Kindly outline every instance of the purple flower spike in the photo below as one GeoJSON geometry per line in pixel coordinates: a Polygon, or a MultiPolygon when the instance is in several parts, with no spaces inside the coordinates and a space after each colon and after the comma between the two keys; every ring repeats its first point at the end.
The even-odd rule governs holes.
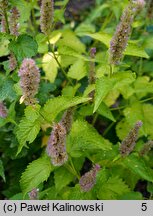
{"type": "Polygon", "coordinates": [[[10,33],[13,35],[18,36],[19,34],[18,29],[19,25],[18,20],[20,16],[20,14],[17,8],[15,7],[13,7],[12,11],[11,9],[10,23],[9,22],[10,26],[10,33]]]}
{"type": "Polygon", "coordinates": [[[122,142],[120,148],[120,153],[122,157],[128,156],[133,150],[135,146],[138,136],[138,134],[139,130],[142,125],[142,121],[138,121],[135,125],[133,129],[131,130],[127,136],[122,142]]]}
{"type": "Polygon", "coordinates": [[[23,94],[23,98],[26,105],[34,104],[35,100],[34,98],[38,91],[40,79],[40,72],[33,59],[27,59],[29,58],[25,59],[24,59],[21,66],[19,71],[18,74],[20,78],[20,84],[23,94]]]}
{"type": "Polygon", "coordinates": [[[96,164],[97,165],[94,165],[92,169],[88,172],[83,175],[80,179],[79,183],[82,191],[85,192],[87,192],[91,190],[96,183],[96,177],[97,173],[100,169],[100,165],[96,164]]]}
{"type": "Polygon", "coordinates": [[[2,118],[6,118],[7,116],[7,109],[2,101],[1,103],[0,101],[0,117],[2,118]]]}
{"type": "Polygon", "coordinates": [[[55,166],[60,166],[64,164],[68,159],[68,156],[66,152],[66,146],[65,148],[66,142],[66,130],[64,126],[60,123],[58,123],[53,126],[53,127],[50,138],[48,142],[48,145],[46,151],[49,157],[50,155],[52,163],[55,166]]]}
{"type": "Polygon", "coordinates": [[[50,33],[51,28],[53,24],[54,8],[54,0],[42,0],[41,4],[41,8],[40,13],[41,14],[40,21],[40,27],[42,32],[47,35],[50,33]]]}
{"type": "Polygon", "coordinates": [[[31,192],[28,193],[30,201],[31,200],[38,200],[38,195],[39,189],[34,188],[31,192]]]}

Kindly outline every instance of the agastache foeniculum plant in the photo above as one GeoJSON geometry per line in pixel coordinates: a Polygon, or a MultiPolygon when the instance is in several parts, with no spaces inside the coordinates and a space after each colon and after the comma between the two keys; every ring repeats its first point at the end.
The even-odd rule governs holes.
{"type": "Polygon", "coordinates": [[[40,13],[41,15],[40,20],[40,24],[41,32],[45,34],[46,35],[48,35],[50,32],[53,24],[54,12],[54,0],[42,0],[41,3],[41,8],[40,13]]]}
{"type": "Polygon", "coordinates": [[[91,190],[94,186],[96,183],[96,177],[97,173],[100,169],[100,165],[99,164],[95,164],[91,170],[83,175],[80,179],[79,181],[80,187],[83,192],[87,192],[91,190]]]}
{"type": "Polygon", "coordinates": [[[68,108],[70,109],[66,110],[60,122],[53,125],[53,127],[48,143],[46,150],[47,154],[51,157],[51,161],[54,166],[60,166],[67,162],[68,158],[68,155],[66,151],[66,137],[70,131],[73,119],[73,108],[68,108]]]}
{"type": "Polygon", "coordinates": [[[137,121],[136,123],[127,136],[121,143],[120,149],[120,153],[122,157],[128,156],[133,150],[136,144],[136,142],[138,138],[138,134],[139,130],[141,127],[143,123],[141,122],[143,121],[137,121]]]}
{"type": "Polygon", "coordinates": [[[8,114],[8,112],[6,107],[2,101],[0,101],[0,117],[2,118],[6,118],[8,114]]]}
{"type": "Polygon", "coordinates": [[[113,65],[118,65],[121,61],[124,55],[124,52],[128,44],[128,41],[131,34],[132,28],[132,24],[134,20],[135,15],[141,10],[142,10],[145,4],[145,1],[141,0],[137,0],[135,1],[131,1],[128,6],[124,10],[119,23],[114,34],[113,38],[111,39],[109,52],[110,58],[110,63],[113,65]]]}
{"type": "Polygon", "coordinates": [[[25,104],[28,105],[36,103],[35,95],[39,92],[38,91],[40,80],[40,73],[39,69],[36,65],[34,60],[29,58],[25,58],[27,59],[24,59],[19,70],[18,75],[20,78],[20,86],[22,90],[23,96],[22,94],[21,103],[23,100],[25,104]]]}

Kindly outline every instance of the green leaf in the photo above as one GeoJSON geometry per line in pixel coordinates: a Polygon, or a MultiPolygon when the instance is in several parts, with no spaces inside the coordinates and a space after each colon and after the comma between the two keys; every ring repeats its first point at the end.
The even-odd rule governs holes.
{"type": "Polygon", "coordinates": [[[39,111],[40,107],[38,105],[38,107],[34,109],[33,107],[27,107],[25,110],[25,117],[22,118],[19,124],[17,129],[16,134],[19,144],[17,154],[19,154],[24,146],[26,146],[26,142],[29,142],[29,144],[33,142],[38,134],[40,129],[40,123],[38,111],[39,111]]]}
{"type": "Polygon", "coordinates": [[[85,46],[76,36],[73,32],[69,31],[65,31],[64,33],[63,31],[62,39],[60,39],[57,43],[58,47],[65,47],[69,48],[78,53],[85,53],[85,46]]]}
{"type": "Polygon", "coordinates": [[[71,131],[67,139],[67,152],[73,157],[79,157],[86,154],[86,153],[93,152],[99,150],[110,150],[111,148],[111,143],[107,140],[102,137],[91,125],[86,122],[81,120],[78,120],[74,122],[72,126],[71,131]]]}
{"type": "MultiPolygon", "coordinates": [[[[149,58],[148,54],[145,51],[143,47],[138,45],[139,44],[135,44],[133,41],[129,41],[128,45],[124,53],[126,55],[136,56],[138,57],[149,58]]],[[[110,46],[110,43],[112,36],[108,34],[103,32],[98,32],[100,33],[92,33],[94,34],[88,33],[83,33],[82,36],[83,34],[91,37],[97,40],[102,42],[103,43],[108,47],[110,46]]]]}
{"type": "Polygon", "coordinates": [[[84,63],[86,62],[81,59],[78,59],[70,68],[67,75],[71,78],[79,80],[86,76],[87,72],[87,65],[84,63]]]}
{"type": "Polygon", "coordinates": [[[37,53],[38,47],[37,43],[31,36],[24,34],[18,37],[16,41],[14,41],[10,42],[9,47],[9,48],[15,55],[18,61],[20,62],[25,58],[29,58],[36,55],[37,53]]]}
{"type": "MultiPolygon", "coordinates": [[[[42,67],[45,73],[45,78],[51,82],[52,83],[54,83],[55,80],[57,75],[59,65],[58,67],[58,65],[52,53],[47,53],[49,54],[45,54],[43,57],[42,62],[42,67]]],[[[57,55],[58,61],[59,59],[57,55]]]]}
{"type": "Polygon", "coordinates": [[[98,199],[103,200],[115,200],[119,198],[119,196],[120,196],[128,192],[130,192],[130,190],[123,180],[118,176],[114,176],[108,177],[108,175],[106,171],[105,170],[101,170],[97,175],[97,179],[96,190],[98,199]]]}
{"type": "Polygon", "coordinates": [[[131,129],[132,127],[126,120],[124,117],[119,123],[118,121],[118,124],[116,126],[116,133],[120,140],[123,140],[127,135],[131,129]]]}
{"type": "Polygon", "coordinates": [[[71,174],[66,168],[62,167],[58,168],[56,171],[55,169],[54,175],[55,183],[56,191],[58,192],[72,181],[73,181],[74,177],[75,176],[71,174]]]}
{"type": "Polygon", "coordinates": [[[8,100],[12,101],[16,99],[16,95],[14,87],[14,83],[12,79],[2,78],[1,82],[2,80],[2,83],[0,85],[0,100],[3,101],[6,99],[10,99],[8,100]]]}
{"type": "Polygon", "coordinates": [[[5,56],[6,56],[10,53],[9,52],[8,46],[10,42],[9,40],[5,38],[1,38],[0,41],[0,57],[5,56]]]}
{"type": "Polygon", "coordinates": [[[75,97],[71,99],[68,97],[61,96],[51,99],[49,99],[42,110],[42,113],[49,122],[53,122],[56,117],[60,112],[69,108],[70,107],[76,106],[77,105],[81,103],[84,103],[90,100],[90,98],[79,97],[75,97]]]}
{"type": "Polygon", "coordinates": [[[21,189],[24,195],[25,196],[27,192],[30,192],[33,188],[37,188],[39,184],[47,180],[50,174],[53,169],[53,166],[51,165],[50,158],[48,157],[43,157],[41,158],[40,158],[31,162],[27,167],[25,171],[23,172],[21,177],[20,182],[21,189]]]}
{"type": "Polygon", "coordinates": [[[145,161],[141,158],[133,154],[129,155],[129,156],[125,158],[123,162],[125,166],[135,173],[139,175],[141,178],[151,182],[153,182],[153,170],[148,167],[145,163],[145,161]]]}
{"type": "Polygon", "coordinates": [[[120,200],[143,200],[143,197],[141,193],[139,192],[129,192],[125,194],[124,194],[119,197],[120,200]]]}
{"type": "Polygon", "coordinates": [[[99,79],[97,79],[96,83],[96,87],[95,102],[94,111],[92,112],[95,112],[98,108],[101,103],[108,94],[109,92],[117,89],[117,90],[123,87],[123,86],[131,83],[134,82],[135,78],[135,74],[134,74],[130,72],[119,72],[121,73],[116,73],[111,77],[103,77],[99,79]]]}
{"type": "Polygon", "coordinates": [[[65,188],[65,191],[62,191],[62,198],[65,200],[89,200],[96,199],[96,197],[94,197],[92,191],[86,192],[82,192],[80,189],[80,185],[78,184],[76,184],[75,187],[69,187],[65,188]]]}
{"type": "Polygon", "coordinates": [[[36,39],[38,46],[38,53],[47,53],[48,51],[48,46],[46,36],[45,38],[44,34],[40,33],[36,35],[36,39]]]}
{"type": "MultiPolygon", "coordinates": [[[[132,126],[134,125],[136,121],[140,120],[144,123],[143,124],[140,130],[141,134],[142,135],[149,136],[151,140],[152,138],[153,140],[153,128],[152,124],[153,114],[153,105],[149,104],[144,104],[137,102],[135,102],[129,107],[125,109],[124,110],[123,112],[127,122],[132,126]]],[[[126,128],[125,129],[126,131],[126,128]]]]}
{"type": "Polygon", "coordinates": [[[3,164],[3,163],[0,159],[0,175],[3,179],[4,183],[6,181],[5,176],[3,164]]]}
{"type": "Polygon", "coordinates": [[[98,113],[99,114],[113,121],[113,122],[117,122],[116,121],[112,113],[109,108],[106,104],[102,102],[99,107],[97,111],[98,113]]]}

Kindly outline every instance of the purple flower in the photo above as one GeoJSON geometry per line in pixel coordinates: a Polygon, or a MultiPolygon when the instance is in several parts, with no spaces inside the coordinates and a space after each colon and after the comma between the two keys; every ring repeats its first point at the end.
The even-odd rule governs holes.
{"type": "Polygon", "coordinates": [[[119,63],[123,56],[123,53],[126,47],[128,42],[129,36],[131,33],[131,25],[133,21],[133,17],[134,18],[130,7],[128,6],[124,11],[119,24],[117,27],[116,31],[110,43],[110,51],[109,49],[110,55],[110,63],[113,64],[119,64],[119,63]]]}
{"type": "Polygon", "coordinates": [[[13,7],[12,11],[11,9],[10,23],[9,21],[10,27],[10,33],[13,35],[18,36],[19,34],[18,29],[19,25],[18,20],[20,16],[20,14],[17,8],[16,7],[13,7]]]}
{"type": "Polygon", "coordinates": [[[7,24],[7,16],[6,16],[8,5],[8,1],[6,0],[1,0],[0,3],[0,8],[1,22],[1,32],[8,33],[9,33],[9,30],[7,24]]]}
{"type": "Polygon", "coordinates": [[[120,148],[120,153],[122,157],[128,156],[133,150],[135,146],[138,136],[138,134],[139,130],[142,125],[142,121],[137,121],[139,122],[136,122],[135,126],[131,130],[127,136],[122,142],[120,148]]]}
{"type": "Polygon", "coordinates": [[[86,173],[80,178],[79,183],[82,191],[87,192],[91,190],[96,183],[96,175],[97,173],[100,169],[100,165],[96,164],[97,165],[94,165],[92,169],[88,172],[86,173]]]}
{"type": "Polygon", "coordinates": [[[134,16],[144,7],[145,3],[145,1],[141,0],[135,0],[137,1],[132,1],[124,11],[121,17],[121,20],[117,27],[116,31],[110,43],[110,47],[109,51],[110,57],[110,63],[115,65],[119,64],[121,60],[123,57],[123,53],[125,50],[127,46],[129,37],[131,33],[132,25],[132,24],[134,20],[134,16]]]}
{"type": "Polygon", "coordinates": [[[17,61],[14,54],[13,55],[12,51],[9,57],[9,67],[11,71],[15,70],[15,69],[17,66],[17,61]]]}
{"type": "Polygon", "coordinates": [[[42,0],[41,4],[41,8],[40,13],[41,14],[40,21],[40,27],[42,32],[47,35],[50,33],[52,25],[53,25],[54,8],[54,0],[42,0]]]}
{"type": "Polygon", "coordinates": [[[0,117],[2,118],[6,118],[7,117],[7,113],[8,113],[7,109],[3,102],[0,102],[0,117]]]}
{"type": "Polygon", "coordinates": [[[30,201],[31,200],[38,200],[38,195],[39,189],[34,188],[31,192],[28,193],[30,201]]]}
{"type": "Polygon", "coordinates": [[[70,130],[72,125],[73,119],[74,108],[70,108],[68,109],[67,109],[63,115],[62,120],[60,122],[65,128],[66,129],[66,133],[68,134],[70,130]]]}
{"type": "Polygon", "coordinates": [[[151,140],[149,140],[149,141],[145,143],[139,154],[140,156],[144,156],[144,155],[148,154],[148,153],[153,147],[153,141],[151,140]]]}
{"type": "Polygon", "coordinates": [[[66,130],[64,126],[60,123],[58,123],[54,125],[52,130],[51,135],[49,139],[46,151],[47,153],[51,158],[52,164],[55,166],[60,166],[64,164],[68,159],[68,155],[67,154],[65,144],[66,146],[66,130]]]}
{"type": "Polygon", "coordinates": [[[18,74],[20,78],[20,84],[23,94],[23,99],[26,105],[29,105],[34,103],[35,102],[36,102],[34,98],[38,91],[40,79],[40,72],[33,59],[27,59],[29,58],[25,59],[24,59],[21,66],[19,71],[18,74]]]}

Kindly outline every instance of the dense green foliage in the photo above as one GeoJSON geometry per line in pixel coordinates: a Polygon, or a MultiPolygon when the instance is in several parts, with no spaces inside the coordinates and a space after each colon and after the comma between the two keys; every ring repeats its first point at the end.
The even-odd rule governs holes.
{"type": "Polygon", "coordinates": [[[14,35],[9,32],[0,32],[0,100],[7,108],[7,117],[0,117],[0,199],[29,199],[28,193],[35,188],[39,188],[39,199],[84,199],[153,199],[153,150],[149,149],[145,154],[140,153],[148,140],[153,140],[153,35],[153,25],[148,3],[135,18],[132,24],[132,33],[122,61],[117,65],[109,65],[109,50],[111,38],[115,32],[124,8],[129,4],[129,0],[100,0],[90,1],[80,9],[76,1],[55,1],[54,14],[54,24],[49,34],[42,34],[40,26],[40,2],[36,0],[10,0],[6,14],[8,18],[8,26],[11,7],[16,6],[20,13],[19,22],[19,35],[14,35]],[[52,164],[51,159],[46,153],[46,147],[54,124],[60,122],[65,110],[74,107],[74,114],[72,126],[66,137],[66,151],[68,155],[68,161],[60,167],[52,164]],[[36,97],[39,103],[25,106],[20,83],[20,78],[17,74],[25,57],[34,59],[41,75],[39,89],[36,97]],[[134,150],[124,158],[120,153],[121,143],[132,129],[137,121],[142,121],[143,125],[140,129],[134,150]],[[95,186],[88,192],[84,192],[80,190],[79,180],[82,175],[90,170],[93,164],[98,164],[102,167],[97,173],[95,186]],[[11,70],[9,58],[12,53],[17,61],[15,69],[11,70]],[[95,82],[89,83],[91,66],[94,66],[95,82]],[[90,51],[91,47],[96,47],[95,57],[91,57],[90,51]]]}

